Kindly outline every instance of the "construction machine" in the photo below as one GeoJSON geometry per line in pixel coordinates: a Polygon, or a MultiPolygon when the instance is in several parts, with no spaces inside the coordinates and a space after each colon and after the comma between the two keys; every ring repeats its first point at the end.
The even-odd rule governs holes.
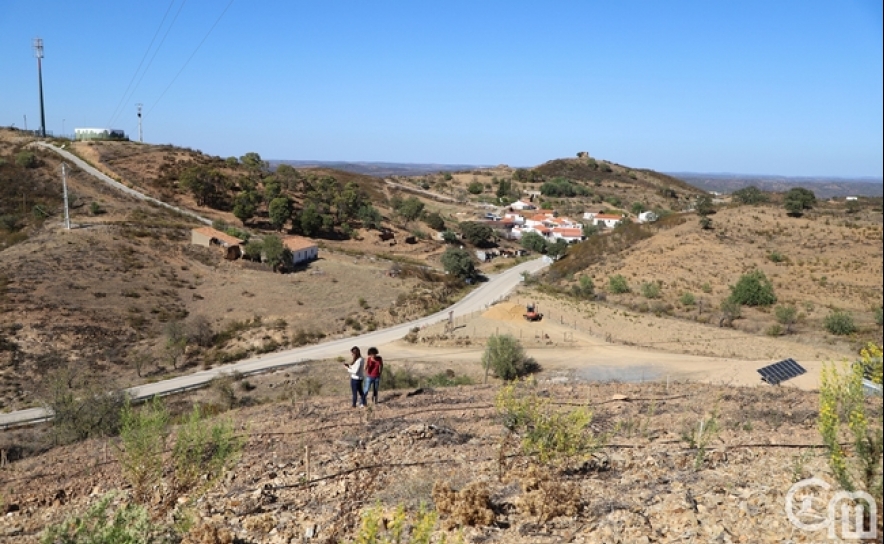
{"type": "Polygon", "coordinates": [[[537,309],[536,304],[532,303],[528,303],[526,307],[526,312],[523,317],[528,321],[540,321],[544,315],[538,312],[537,309]]]}

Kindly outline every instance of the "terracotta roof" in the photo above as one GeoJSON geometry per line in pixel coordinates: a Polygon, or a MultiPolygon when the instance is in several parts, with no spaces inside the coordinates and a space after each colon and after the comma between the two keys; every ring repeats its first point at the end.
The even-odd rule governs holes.
{"type": "Polygon", "coordinates": [[[307,238],[296,236],[292,236],[290,237],[286,237],[283,241],[284,245],[291,251],[296,251],[306,249],[317,246],[317,244],[311,240],[307,238]]]}
{"type": "Polygon", "coordinates": [[[576,228],[571,228],[562,227],[558,228],[554,228],[552,232],[557,233],[563,236],[574,237],[582,237],[583,234],[582,229],[576,228]]]}
{"type": "Polygon", "coordinates": [[[242,240],[211,227],[206,226],[194,229],[192,230],[211,238],[215,238],[228,245],[238,245],[243,243],[243,240],[242,240]]]}

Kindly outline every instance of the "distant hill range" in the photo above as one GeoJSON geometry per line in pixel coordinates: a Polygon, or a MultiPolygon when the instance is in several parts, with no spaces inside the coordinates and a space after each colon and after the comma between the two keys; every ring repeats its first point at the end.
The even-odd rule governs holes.
{"type": "Polygon", "coordinates": [[[803,187],[814,192],[817,198],[825,199],[835,197],[855,196],[878,197],[884,196],[884,180],[872,178],[794,177],[765,175],[715,174],[678,172],[668,174],[683,180],[700,189],[722,193],[730,193],[749,186],[754,186],[764,191],[775,192],[784,192],[796,187],[803,187]]]}
{"type": "MultiPolygon", "coordinates": [[[[853,196],[884,197],[884,180],[872,178],[790,177],[786,176],[675,172],[665,174],[683,181],[701,190],[722,193],[731,193],[744,187],[755,186],[764,191],[775,192],[785,192],[794,187],[803,187],[813,191],[818,198],[853,196]]],[[[399,176],[418,176],[442,172],[458,172],[492,167],[493,165],[375,162],[322,161],[312,160],[268,160],[272,170],[282,163],[297,168],[328,168],[378,177],[399,176]]],[[[567,177],[567,173],[556,173],[567,177]]]]}
{"type": "Polygon", "coordinates": [[[379,177],[395,176],[418,176],[432,173],[464,171],[490,167],[490,165],[443,164],[402,163],[382,162],[357,162],[335,161],[285,160],[269,160],[270,167],[274,169],[281,164],[286,164],[296,168],[326,168],[379,177]]]}

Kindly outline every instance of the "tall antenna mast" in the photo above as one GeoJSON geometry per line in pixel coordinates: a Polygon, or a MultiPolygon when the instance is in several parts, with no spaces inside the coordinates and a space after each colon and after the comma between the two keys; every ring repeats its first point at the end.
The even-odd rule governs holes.
{"type": "Polygon", "coordinates": [[[41,137],[45,137],[45,120],[43,96],[42,73],[42,59],[44,55],[43,50],[43,41],[40,37],[33,40],[33,46],[36,59],[37,57],[38,69],[39,95],[41,118],[41,124],[40,133],[41,137]]]}
{"type": "Polygon", "coordinates": [[[63,162],[61,166],[62,170],[63,192],[64,200],[64,209],[65,227],[68,231],[71,228],[69,214],[68,195],[66,183],[66,164],[63,162]]]}
{"type": "Polygon", "coordinates": [[[143,143],[142,120],[142,111],[143,103],[136,103],[137,110],[138,122],[138,127],[139,143],[143,143]]]}

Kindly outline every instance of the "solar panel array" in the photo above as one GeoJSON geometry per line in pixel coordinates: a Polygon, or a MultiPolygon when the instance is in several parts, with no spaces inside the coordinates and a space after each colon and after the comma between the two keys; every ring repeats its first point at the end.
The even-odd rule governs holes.
{"type": "Polygon", "coordinates": [[[792,358],[789,358],[756,370],[761,376],[763,381],[772,385],[777,385],[784,381],[806,373],[806,370],[802,367],[792,358]]]}

